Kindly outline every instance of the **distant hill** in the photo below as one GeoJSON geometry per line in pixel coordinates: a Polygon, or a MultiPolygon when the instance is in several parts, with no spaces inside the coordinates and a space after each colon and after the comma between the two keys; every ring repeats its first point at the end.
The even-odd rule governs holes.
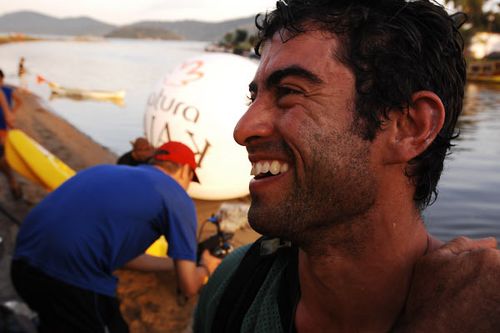
{"type": "Polygon", "coordinates": [[[78,17],[61,19],[31,11],[20,11],[0,16],[0,32],[14,32],[30,34],[65,35],[92,35],[101,36],[110,32],[117,27],[88,17],[78,17]]]}
{"type": "Polygon", "coordinates": [[[149,39],[175,40],[180,40],[185,38],[179,35],[164,29],[159,28],[145,27],[128,26],[124,26],[118,28],[107,34],[103,37],[119,38],[142,39],[146,38],[149,39]]]}
{"type": "MultiPolygon", "coordinates": [[[[211,41],[216,41],[222,38],[226,33],[239,28],[248,30],[253,33],[254,29],[254,15],[249,17],[218,22],[205,22],[192,20],[176,21],[144,21],[122,26],[121,27],[96,20],[88,17],[66,18],[61,19],[31,11],[19,11],[0,16],[0,32],[14,32],[30,34],[65,35],[85,35],[104,36],[110,34],[114,34],[117,29],[123,33],[124,30],[133,35],[135,34],[129,29],[144,29],[138,31],[147,32],[156,35],[160,30],[168,31],[188,40],[211,41]]],[[[141,34],[146,38],[156,38],[147,34],[141,34]]]]}
{"type": "Polygon", "coordinates": [[[211,41],[216,41],[223,37],[228,32],[234,31],[235,29],[240,28],[254,32],[254,16],[249,17],[219,22],[206,22],[190,20],[178,21],[168,22],[170,21],[143,21],[132,24],[131,26],[140,27],[159,28],[168,30],[183,36],[188,40],[211,41]]]}

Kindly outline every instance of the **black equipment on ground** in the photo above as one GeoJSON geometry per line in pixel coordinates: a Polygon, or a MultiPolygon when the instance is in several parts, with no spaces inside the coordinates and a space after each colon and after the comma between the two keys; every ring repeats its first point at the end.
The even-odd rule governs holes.
{"type": "Polygon", "coordinates": [[[198,243],[197,257],[198,261],[201,259],[201,254],[205,249],[209,251],[212,255],[219,258],[223,258],[233,250],[233,247],[230,241],[233,237],[234,234],[222,231],[220,224],[221,220],[218,215],[213,215],[206,220],[200,229],[200,235],[203,228],[206,222],[210,222],[216,226],[216,234],[208,238],[203,241],[198,243]]]}

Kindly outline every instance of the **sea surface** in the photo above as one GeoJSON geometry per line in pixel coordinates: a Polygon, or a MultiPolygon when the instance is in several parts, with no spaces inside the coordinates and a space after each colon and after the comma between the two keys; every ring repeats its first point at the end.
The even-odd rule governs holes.
{"type": "Polygon", "coordinates": [[[466,88],[466,97],[463,113],[459,119],[460,136],[447,161],[439,185],[439,193],[437,201],[425,212],[426,224],[433,234],[443,239],[449,239],[457,235],[465,235],[475,238],[494,236],[500,241],[500,84],[493,85],[469,83],[466,88]]]}
{"type": "MultiPolygon", "coordinates": [[[[0,45],[0,66],[6,74],[7,83],[18,84],[17,66],[20,56],[26,57],[25,65],[28,71],[26,78],[28,88],[45,99],[47,104],[54,112],[115,153],[120,154],[130,149],[129,141],[143,134],[143,120],[147,99],[158,81],[167,73],[188,58],[202,53],[206,43],[191,41],[153,41],[116,39],[97,41],[46,41],[0,45]],[[41,75],[47,79],[68,87],[107,90],[126,90],[125,106],[120,106],[107,102],[77,101],[59,98],[49,100],[50,92],[46,85],[36,83],[36,75],[41,75]]],[[[445,170],[440,182],[438,200],[423,213],[427,227],[434,234],[446,241],[460,234],[476,238],[494,235],[500,240],[500,85],[469,84],[467,88],[464,114],[460,120],[460,138],[445,165],[445,170]]]]}
{"type": "Polygon", "coordinates": [[[6,83],[19,84],[17,69],[19,58],[24,57],[28,74],[25,79],[30,90],[47,100],[47,103],[52,110],[98,142],[119,155],[131,149],[130,140],[143,135],[143,118],[148,97],[162,77],[185,60],[203,52],[206,42],[109,39],[94,41],[74,41],[65,39],[49,41],[16,43],[0,45],[0,66],[6,75],[6,83]],[[64,87],[94,90],[126,90],[126,95],[123,107],[112,103],[86,100],[78,101],[61,98],[50,99],[50,90],[46,84],[37,84],[37,74],[64,87]]]}

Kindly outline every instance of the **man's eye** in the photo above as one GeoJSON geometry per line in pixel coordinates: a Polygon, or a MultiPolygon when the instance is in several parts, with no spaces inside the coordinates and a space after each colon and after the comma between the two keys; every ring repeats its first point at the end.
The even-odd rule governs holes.
{"type": "Polygon", "coordinates": [[[276,89],[276,95],[278,99],[279,99],[288,95],[292,95],[301,94],[302,92],[298,90],[285,86],[278,86],[276,89]]]}
{"type": "Polygon", "coordinates": [[[247,106],[251,105],[255,100],[255,93],[251,92],[246,96],[247,100],[247,106]]]}

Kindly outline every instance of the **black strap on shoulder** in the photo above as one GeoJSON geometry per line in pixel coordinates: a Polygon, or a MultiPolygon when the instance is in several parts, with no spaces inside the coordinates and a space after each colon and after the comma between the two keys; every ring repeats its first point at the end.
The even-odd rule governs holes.
{"type": "Polygon", "coordinates": [[[296,332],[295,324],[294,321],[296,308],[300,298],[300,288],[298,272],[298,247],[291,250],[294,251],[286,268],[280,282],[278,294],[278,305],[283,332],[294,333],[296,332]]]}
{"type": "Polygon", "coordinates": [[[212,333],[229,333],[240,332],[243,319],[265,279],[275,260],[279,251],[275,251],[266,255],[262,254],[261,246],[262,242],[269,239],[265,237],[262,237],[249,248],[232,277],[219,302],[212,324],[212,333]]]}

